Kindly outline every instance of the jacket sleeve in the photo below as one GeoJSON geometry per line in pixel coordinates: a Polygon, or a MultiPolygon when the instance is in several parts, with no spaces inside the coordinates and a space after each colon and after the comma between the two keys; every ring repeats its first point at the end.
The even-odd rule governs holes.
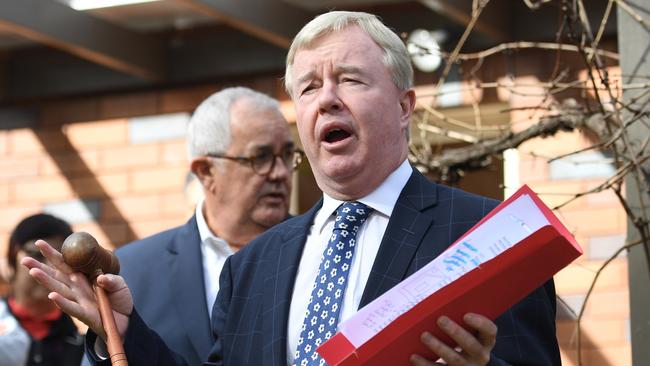
{"type": "MultiPolygon", "coordinates": [[[[124,349],[128,362],[130,366],[187,366],[187,362],[179,355],[170,350],[157,333],[152,330],[147,326],[134,308],[132,313],[129,318],[129,325],[124,340],[124,349]]],[[[110,366],[110,360],[99,357],[95,352],[94,347],[98,336],[90,330],[86,333],[85,348],[86,356],[92,365],[110,366]]]]}

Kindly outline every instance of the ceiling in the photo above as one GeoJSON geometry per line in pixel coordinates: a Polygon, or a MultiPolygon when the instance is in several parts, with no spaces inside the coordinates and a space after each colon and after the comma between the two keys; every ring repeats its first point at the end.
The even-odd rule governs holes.
{"type": "MultiPolygon", "coordinates": [[[[317,14],[332,9],[369,11],[378,15],[400,35],[418,28],[443,31],[446,37],[441,49],[450,51],[464,30],[471,12],[472,0],[195,0],[163,0],[131,5],[80,11],[67,6],[70,0],[0,0],[0,107],[58,98],[188,85],[262,75],[282,76],[286,51],[292,38],[303,25],[317,14]]],[[[463,51],[483,49],[502,42],[517,40],[553,40],[558,18],[557,5],[550,5],[531,16],[523,1],[493,0],[484,11],[463,51]]],[[[603,6],[591,7],[594,20],[601,14],[607,1],[595,1],[603,6]]],[[[615,34],[616,22],[609,22],[606,35],[615,34]]]]}

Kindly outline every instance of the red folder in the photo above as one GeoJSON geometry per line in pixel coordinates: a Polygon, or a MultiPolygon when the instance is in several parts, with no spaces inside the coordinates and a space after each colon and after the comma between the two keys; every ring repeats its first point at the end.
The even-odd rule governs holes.
{"type": "Polygon", "coordinates": [[[524,185],[510,198],[498,206],[460,238],[451,247],[513,201],[523,195],[528,194],[550,224],[542,227],[511,247],[492,259],[487,261],[426,298],[398,317],[367,341],[357,348],[340,331],[316,350],[331,366],[386,365],[406,365],[411,354],[432,355],[420,340],[420,335],[426,330],[450,346],[455,346],[454,342],[440,330],[436,324],[436,318],[445,315],[462,325],[462,316],[470,311],[494,319],[515,303],[540,286],[560,270],[582,254],[582,250],[570,233],[529,187],[524,185]]]}

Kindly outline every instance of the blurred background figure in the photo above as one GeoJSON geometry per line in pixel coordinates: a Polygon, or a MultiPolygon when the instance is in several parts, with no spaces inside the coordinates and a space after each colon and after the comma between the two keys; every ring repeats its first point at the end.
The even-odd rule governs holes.
{"type": "Polygon", "coordinates": [[[226,258],[260,234],[288,217],[292,172],[302,159],[302,152],[295,147],[289,125],[281,112],[278,101],[264,94],[245,87],[230,87],[213,94],[199,105],[189,122],[187,140],[191,176],[186,179],[185,193],[190,202],[194,202],[193,215],[184,225],[161,232],[123,246],[116,251],[121,263],[120,273],[128,284],[139,314],[162,338],[167,345],[184,358],[188,365],[197,365],[206,359],[213,343],[210,326],[210,315],[219,287],[219,276],[226,258]]]}
{"type": "Polygon", "coordinates": [[[10,271],[9,276],[10,289],[9,296],[0,303],[0,366],[40,365],[57,366],[79,365],[83,352],[83,340],[71,318],[60,311],[48,297],[48,291],[29,276],[27,268],[18,264],[23,257],[28,256],[41,260],[45,260],[34,244],[37,239],[48,240],[58,251],[67,236],[73,233],[70,225],[64,221],[51,215],[42,213],[30,216],[22,220],[14,229],[10,236],[7,254],[7,259],[10,271]]]}
{"type": "Polygon", "coordinates": [[[6,302],[3,299],[0,303],[0,366],[9,366],[24,365],[28,354],[30,342],[29,336],[20,326],[12,314],[8,311],[6,302]]]}

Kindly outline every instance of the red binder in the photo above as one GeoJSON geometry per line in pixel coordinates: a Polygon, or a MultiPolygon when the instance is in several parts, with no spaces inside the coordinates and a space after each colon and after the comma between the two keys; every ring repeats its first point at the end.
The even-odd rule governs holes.
{"type": "Polygon", "coordinates": [[[411,354],[431,355],[430,351],[420,342],[420,334],[427,330],[452,347],[456,345],[436,326],[436,319],[444,314],[462,325],[462,316],[469,312],[481,314],[491,319],[495,318],[515,303],[540,286],[557,272],[582,254],[582,250],[570,233],[529,187],[524,185],[511,197],[499,205],[453,244],[450,249],[486,221],[522,195],[529,195],[549,223],[492,259],[485,262],[426,298],[398,317],[364,343],[357,347],[340,331],[316,350],[332,366],[389,365],[407,365],[411,354]]]}

